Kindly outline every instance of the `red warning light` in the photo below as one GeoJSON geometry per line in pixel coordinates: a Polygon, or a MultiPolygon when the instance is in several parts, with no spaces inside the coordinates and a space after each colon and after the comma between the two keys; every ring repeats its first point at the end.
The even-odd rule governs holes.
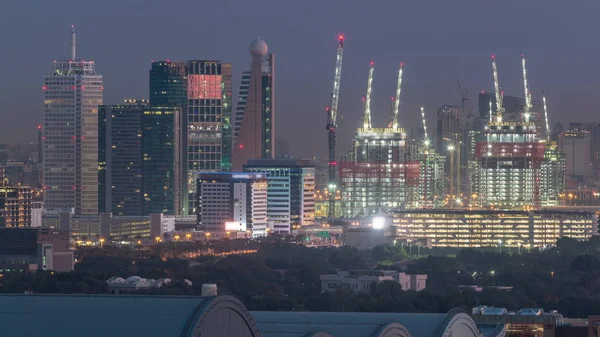
{"type": "Polygon", "coordinates": [[[73,136],[72,139],[75,140],[76,140],[76,136],[73,136]]]}
{"type": "Polygon", "coordinates": [[[491,55],[492,59],[495,59],[495,55],[493,54],[491,55]]]}
{"type": "Polygon", "coordinates": [[[390,97],[392,101],[396,98],[392,97],[394,96],[390,97]]]}
{"type": "Polygon", "coordinates": [[[36,127],[40,130],[43,128],[41,127],[43,126],[39,125],[36,127]]]}
{"type": "Polygon", "coordinates": [[[245,145],[241,144],[240,143],[239,148],[243,149],[241,148],[244,148],[244,146],[245,145]]]}
{"type": "Polygon", "coordinates": [[[48,90],[48,86],[42,86],[42,90],[48,90]]]}
{"type": "Polygon", "coordinates": [[[73,184],[72,189],[75,190],[76,188],[75,184],[74,186],[73,184]]]}
{"type": "Polygon", "coordinates": [[[402,68],[404,66],[404,62],[401,62],[400,65],[402,68]]]}
{"type": "Polygon", "coordinates": [[[344,36],[340,34],[338,38],[340,40],[344,40],[344,36]]]}
{"type": "Polygon", "coordinates": [[[374,61],[371,61],[370,64],[372,67],[374,65],[374,61]]]}
{"type": "Polygon", "coordinates": [[[483,91],[482,89],[481,94],[484,94],[484,90],[483,91]]]}
{"type": "Polygon", "coordinates": [[[363,97],[362,99],[363,103],[365,101],[365,97],[363,97]]]}

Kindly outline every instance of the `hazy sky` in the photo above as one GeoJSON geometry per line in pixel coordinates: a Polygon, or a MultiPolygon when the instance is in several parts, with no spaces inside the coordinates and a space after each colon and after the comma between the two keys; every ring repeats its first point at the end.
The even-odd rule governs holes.
{"type": "Polygon", "coordinates": [[[286,140],[293,154],[303,156],[326,155],[325,109],[331,92],[337,33],[342,32],[346,35],[345,56],[341,87],[338,153],[346,152],[360,119],[369,61],[375,61],[372,107],[374,126],[386,126],[390,112],[390,98],[394,93],[399,62],[405,62],[400,122],[403,127],[419,126],[419,105],[425,104],[429,129],[434,129],[436,106],[443,104],[461,104],[453,64],[463,84],[470,92],[470,106],[476,109],[478,91],[493,89],[490,54],[497,54],[500,82],[506,95],[522,96],[520,54],[527,55],[529,80],[534,100],[539,99],[542,90],[546,90],[551,122],[600,121],[597,113],[600,78],[598,74],[598,42],[600,2],[588,0],[439,0],[435,1],[277,0],[105,0],[101,1],[41,0],[2,0],[0,6],[0,143],[35,140],[35,127],[43,119],[43,75],[52,71],[52,61],[69,56],[70,24],[76,24],[79,56],[85,60],[95,60],[97,70],[105,76],[105,104],[118,104],[125,98],[148,98],[148,71],[151,60],[221,59],[233,63],[235,89],[239,84],[239,74],[249,66],[248,43],[259,35],[276,55],[277,87],[277,136],[286,140]]]}

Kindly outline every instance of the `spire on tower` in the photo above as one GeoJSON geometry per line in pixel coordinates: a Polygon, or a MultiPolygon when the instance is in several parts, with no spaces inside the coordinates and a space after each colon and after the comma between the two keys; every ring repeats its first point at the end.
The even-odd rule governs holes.
{"type": "Polygon", "coordinates": [[[71,27],[72,28],[71,41],[71,60],[74,61],[76,60],[76,39],[75,28],[73,24],[71,27]]]}

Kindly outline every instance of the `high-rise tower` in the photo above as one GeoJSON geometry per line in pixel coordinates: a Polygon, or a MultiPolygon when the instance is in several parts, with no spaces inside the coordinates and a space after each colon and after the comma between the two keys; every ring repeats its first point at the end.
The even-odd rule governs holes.
{"type": "Polygon", "coordinates": [[[231,79],[232,69],[231,64],[212,60],[193,60],[188,62],[187,69],[187,104],[183,115],[184,119],[182,125],[183,139],[182,144],[184,152],[182,158],[186,158],[182,164],[184,171],[182,175],[187,183],[183,185],[185,190],[183,197],[183,214],[195,214],[197,172],[212,172],[229,171],[231,167],[231,158],[232,118],[231,102],[232,84],[231,79]]]}
{"type": "Polygon", "coordinates": [[[69,59],[54,62],[53,72],[45,76],[44,87],[44,130],[45,134],[44,147],[44,201],[46,209],[73,209],[78,214],[96,214],[98,209],[98,107],[103,101],[103,77],[95,71],[95,61],[83,61],[76,56],[76,43],[74,26],[72,29],[71,55],[69,59]]]}
{"type": "Polygon", "coordinates": [[[151,66],[149,79],[150,89],[150,105],[159,106],[165,107],[170,106],[182,107],[187,103],[187,79],[186,62],[176,62],[168,60],[164,61],[158,61],[152,62],[151,66]]]}
{"type": "Polygon", "coordinates": [[[248,86],[248,94],[243,111],[237,109],[236,122],[242,121],[233,151],[233,169],[238,172],[249,159],[272,159],[275,154],[275,59],[272,53],[267,56],[268,50],[267,44],[263,40],[257,39],[252,42],[249,48],[252,59],[250,75],[250,82],[248,86]]]}

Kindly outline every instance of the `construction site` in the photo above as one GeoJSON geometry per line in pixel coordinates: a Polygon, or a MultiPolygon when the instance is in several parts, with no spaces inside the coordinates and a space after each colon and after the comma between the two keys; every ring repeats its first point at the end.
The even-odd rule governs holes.
{"type": "MultiPolygon", "coordinates": [[[[340,216],[349,218],[370,216],[396,209],[440,208],[531,209],[558,205],[565,186],[565,160],[556,143],[550,141],[548,115],[545,96],[542,113],[532,111],[531,93],[528,86],[525,57],[521,58],[522,73],[525,98],[520,118],[504,120],[503,93],[500,88],[496,59],[492,56],[495,107],[490,103],[488,120],[470,118],[456,127],[447,138],[435,133],[432,140],[427,131],[425,109],[421,106],[422,132],[417,138],[408,139],[404,128],[400,127],[398,119],[400,111],[404,64],[400,62],[395,95],[391,98],[392,104],[389,124],[384,127],[373,127],[371,105],[375,63],[370,61],[368,70],[366,94],[363,100],[362,125],[355,131],[350,150],[338,160],[336,154],[337,120],[344,47],[344,37],[339,35],[333,87],[330,104],[327,110],[327,123],[329,155],[328,166],[328,186],[324,196],[328,197],[327,218],[332,219],[340,216]],[[546,137],[540,137],[539,125],[542,114],[545,120],[546,137]],[[448,145],[443,148],[446,155],[442,155],[432,145],[435,141],[448,145]]],[[[462,95],[462,106],[444,106],[439,109],[457,109],[464,112],[467,92],[456,79],[462,95]]]]}

